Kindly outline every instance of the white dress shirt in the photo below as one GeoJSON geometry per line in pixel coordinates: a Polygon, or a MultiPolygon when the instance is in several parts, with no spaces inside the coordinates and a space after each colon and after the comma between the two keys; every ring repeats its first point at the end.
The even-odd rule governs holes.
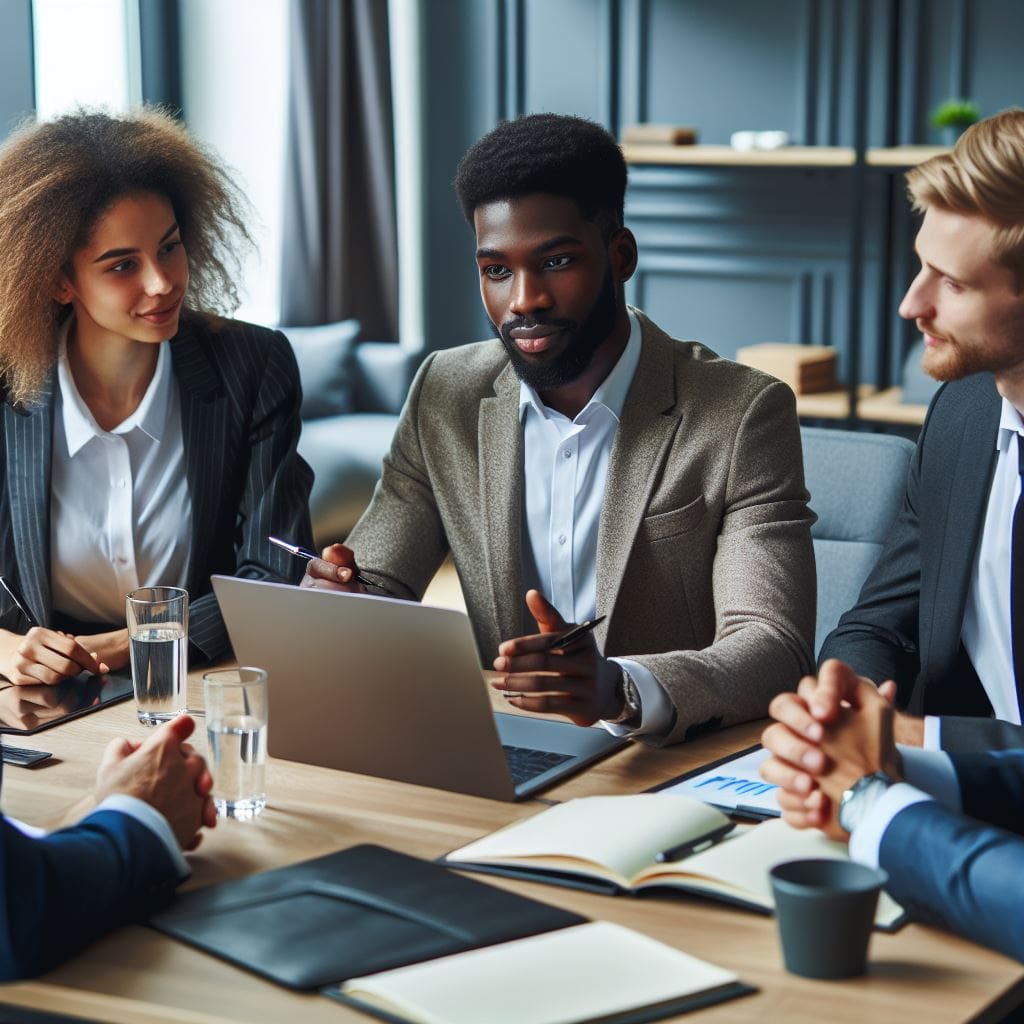
{"type": "MultiPolygon", "coordinates": [[[[523,547],[523,578],[527,588],[539,589],[567,622],[581,622],[596,617],[596,577],[599,522],[605,495],[609,459],[625,400],[640,358],[641,331],[634,315],[629,313],[630,335],[621,357],[584,408],[572,419],[544,405],[534,389],[522,381],[520,387],[520,414],[524,444],[524,513],[527,532],[523,547]]],[[[630,731],[608,724],[610,731],[642,733],[663,731],[671,720],[671,702],[655,676],[646,667],[627,659],[610,659],[624,669],[635,682],[641,698],[642,718],[639,727],[630,731]]]]}
{"type": "MultiPolygon", "coordinates": [[[[1021,488],[1018,467],[1018,447],[1024,428],[1019,414],[1009,401],[1003,398],[996,444],[997,458],[982,534],[972,571],[961,632],[961,640],[998,719],[1021,725],[1013,664],[1010,607],[1010,582],[1013,514],[1021,488]]],[[[929,715],[925,721],[925,748],[938,749],[941,744],[941,719],[929,715]]]]}
{"type": "Polygon", "coordinates": [[[78,391],[67,359],[66,328],[61,343],[57,370],[51,475],[50,552],[53,609],[82,621],[119,623],[125,620],[125,596],[129,591],[146,586],[186,586],[191,532],[191,504],[186,475],[179,395],[174,383],[169,346],[161,343],[154,377],[136,411],[111,431],[101,429],[78,391]]]}

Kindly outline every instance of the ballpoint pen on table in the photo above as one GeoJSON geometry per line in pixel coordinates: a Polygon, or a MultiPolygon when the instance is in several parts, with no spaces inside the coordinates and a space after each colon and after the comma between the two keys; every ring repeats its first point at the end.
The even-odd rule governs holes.
{"type": "MultiPolygon", "coordinates": [[[[271,536],[267,539],[275,545],[295,556],[309,560],[314,559],[320,559],[319,555],[309,550],[271,536]]],[[[385,593],[389,593],[386,587],[361,573],[356,572],[354,579],[364,585],[375,588],[385,593]]]]}
{"type": "Polygon", "coordinates": [[[655,858],[655,862],[662,863],[675,861],[713,845],[723,839],[734,830],[735,826],[731,822],[697,839],[670,848],[657,854],[655,858]]]}

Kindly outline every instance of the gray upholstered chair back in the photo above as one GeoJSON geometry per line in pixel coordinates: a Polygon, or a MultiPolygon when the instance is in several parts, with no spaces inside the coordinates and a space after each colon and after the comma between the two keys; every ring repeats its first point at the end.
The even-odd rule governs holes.
{"type": "Polygon", "coordinates": [[[840,616],[855,603],[865,578],[876,563],[888,531],[900,507],[915,446],[909,440],[894,436],[805,427],[801,428],[806,485],[811,495],[810,505],[819,518],[811,529],[817,568],[817,607],[815,653],[837,623],[840,616]]]}

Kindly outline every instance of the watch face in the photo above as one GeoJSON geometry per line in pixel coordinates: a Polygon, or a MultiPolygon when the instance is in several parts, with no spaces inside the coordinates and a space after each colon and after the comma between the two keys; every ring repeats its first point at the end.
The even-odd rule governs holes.
{"type": "Polygon", "coordinates": [[[840,826],[847,832],[852,832],[877,801],[894,781],[883,772],[879,771],[862,777],[849,789],[843,793],[837,815],[840,826]]]}

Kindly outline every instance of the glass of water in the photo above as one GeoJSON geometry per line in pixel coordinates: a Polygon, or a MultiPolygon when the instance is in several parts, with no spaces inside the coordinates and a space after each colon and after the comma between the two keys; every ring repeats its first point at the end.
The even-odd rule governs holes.
{"type": "Polygon", "coordinates": [[[126,597],[126,614],[130,643],[132,677],[139,721],[145,725],[154,726],[171,719],[186,709],[187,646],[188,624],[188,593],[184,589],[169,587],[149,587],[131,591],[126,597]]]}
{"type": "Polygon", "coordinates": [[[267,673],[261,668],[241,667],[208,672],[203,676],[209,759],[214,780],[213,795],[218,816],[245,820],[259,816],[266,804],[265,772],[267,732],[267,673]]]}

